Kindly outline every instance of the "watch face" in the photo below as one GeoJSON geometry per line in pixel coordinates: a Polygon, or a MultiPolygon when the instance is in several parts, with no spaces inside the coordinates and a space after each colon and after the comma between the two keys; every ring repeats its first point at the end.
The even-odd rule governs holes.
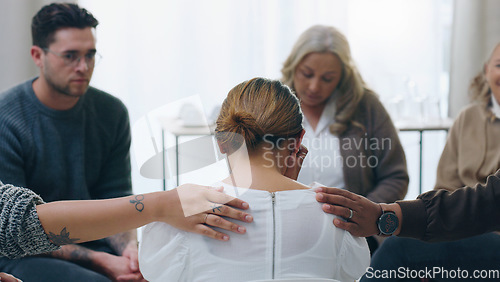
{"type": "Polygon", "coordinates": [[[395,214],[396,213],[390,212],[384,212],[386,213],[382,214],[379,220],[378,227],[380,232],[384,235],[391,235],[395,232],[398,227],[399,220],[395,214]]]}

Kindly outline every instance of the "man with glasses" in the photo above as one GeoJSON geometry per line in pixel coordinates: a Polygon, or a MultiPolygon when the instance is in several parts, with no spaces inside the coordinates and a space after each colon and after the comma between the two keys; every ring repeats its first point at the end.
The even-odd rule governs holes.
{"type": "MultiPolygon", "coordinates": [[[[32,23],[32,38],[31,57],[39,69],[39,76],[13,87],[0,95],[0,180],[18,186],[29,187],[46,201],[67,200],[100,199],[126,196],[132,194],[131,185],[129,148],[131,140],[128,114],[124,105],[116,98],[88,85],[99,56],[96,51],[95,28],[99,23],[90,13],[74,4],[59,3],[45,6],[34,16],[32,23]]],[[[135,230],[85,244],[63,246],[60,250],[42,256],[11,260],[4,258],[0,259],[0,270],[8,272],[25,281],[105,281],[123,279],[130,281],[144,280],[138,268],[136,235],[135,230]]]]}

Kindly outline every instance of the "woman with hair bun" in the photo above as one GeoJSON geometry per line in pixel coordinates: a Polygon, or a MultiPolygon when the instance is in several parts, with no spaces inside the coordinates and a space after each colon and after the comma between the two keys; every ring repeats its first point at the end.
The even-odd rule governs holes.
{"type": "Polygon", "coordinates": [[[370,259],[368,247],[365,238],[354,237],[348,233],[333,226],[333,215],[322,212],[320,203],[316,202],[314,189],[299,183],[286,176],[295,174],[306,152],[300,145],[304,131],[302,124],[303,118],[298,99],[294,96],[289,88],[278,81],[261,78],[255,78],[235,86],[224,101],[217,121],[216,136],[221,152],[227,154],[231,172],[230,176],[215,185],[223,186],[225,192],[249,203],[249,211],[254,219],[253,223],[242,223],[247,233],[222,244],[217,241],[211,242],[198,235],[190,234],[163,223],[152,223],[144,229],[139,252],[140,267],[145,279],[152,281],[247,281],[267,279],[305,278],[337,279],[343,281],[358,279],[365,271],[370,259]]]}

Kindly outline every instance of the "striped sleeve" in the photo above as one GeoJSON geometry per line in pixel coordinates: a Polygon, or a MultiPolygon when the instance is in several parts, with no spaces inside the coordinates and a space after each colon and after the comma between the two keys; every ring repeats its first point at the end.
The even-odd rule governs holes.
{"type": "Polygon", "coordinates": [[[40,196],[28,189],[16,187],[11,185],[5,185],[0,181],[0,191],[1,195],[0,204],[1,209],[0,218],[0,255],[13,259],[25,256],[43,253],[53,251],[60,248],[51,242],[45,232],[39,220],[36,209],[36,205],[44,203],[40,196]]]}

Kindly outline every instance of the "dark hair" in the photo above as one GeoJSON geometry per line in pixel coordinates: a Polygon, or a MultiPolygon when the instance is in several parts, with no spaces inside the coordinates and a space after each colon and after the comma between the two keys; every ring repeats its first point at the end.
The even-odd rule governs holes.
{"type": "Polygon", "coordinates": [[[62,28],[70,27],[84,29],[82,28],[90,27],[95,28],[98,24],[98,22],[91,13],[75,4],[69,3],[52,3],[41,8],[41,10],[33,17],[31,26],[32,34],[32,39],[33,45],[43,48],[47,48],[54,40],[54,35],[56,31],[62,28]]]}
{"type": "Polygon", "coordinates": [[[303,117],[298,99],[296,97],[288,87],[277,80],[273,80],[262,78],[255,78],[239,84],[231,90],[222,105],[220,113],[216,122],[216,137],[218,140],[228,152],[238,149],[244,140],[248,150],[254,150],[264,139],[275,142],[281,138],[296,137],[303,130],[302,123],[303,117]]]}

